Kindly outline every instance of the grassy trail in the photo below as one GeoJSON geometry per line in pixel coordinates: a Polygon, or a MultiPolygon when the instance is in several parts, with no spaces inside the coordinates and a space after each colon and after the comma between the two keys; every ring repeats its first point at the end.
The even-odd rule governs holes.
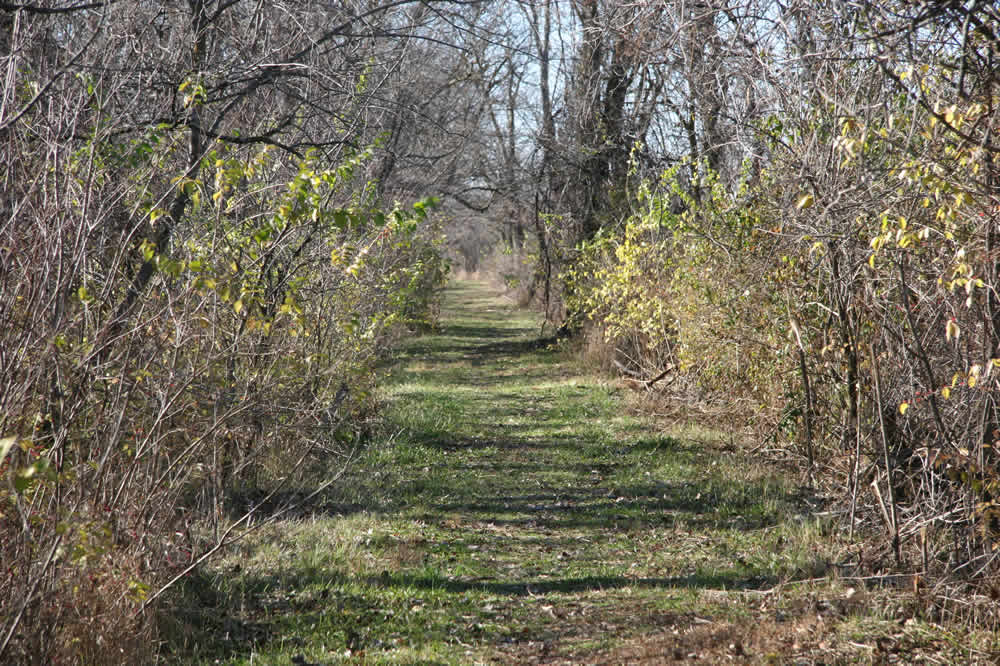
{"type": "Polygon", "coordinates": [[[174,652],[186,660],[258,664],[327,663],[660,663],[697,658],[703,663],[802,663],[876,660],[892,646],[962,655],[961,640],[942,633],[900,630],[891,595],[871,604],[866,595],[832,579],[831,561],[840,551],[829,524],[812,517],[792,487],[736,455],[726,433],[691,427],[666,433],[628,411],[619,388],[594,377],[559,351],[537,344],[538,322],[477,282],[458,282],[447,291],[441,333],[413,340],[404,348],[385,383],[386,440],[363,451],[343,480],[305,515],[264,530],[190,588],[202,595],[174,652]]]}

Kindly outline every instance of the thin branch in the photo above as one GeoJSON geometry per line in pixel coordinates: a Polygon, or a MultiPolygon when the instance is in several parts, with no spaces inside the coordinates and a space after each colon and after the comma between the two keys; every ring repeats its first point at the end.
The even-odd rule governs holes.
{"type": "Polygon", "coordinates": [[[103,13],[100,22],[94,32],[81,49],[74,54],[66,64],[62,66],[30,100],[11,118],[0,123],[0,137],[6,132],[22,117],[40,101],[42,97],[46,95],[55,82],[63,76],[79,59],[90,47],[101,32],[105,17],[103,13]]]}
{"type": "Polygon", "coordinates": [[[108,0],[105,2],[93,2],[60,7],[45,7],[28,3],[18,3],[0,2],[0,10],[11,12],[22,12],[39,15],[53,15],[64,14],[105,7],[120,1],[121,0],[108,0]]]}

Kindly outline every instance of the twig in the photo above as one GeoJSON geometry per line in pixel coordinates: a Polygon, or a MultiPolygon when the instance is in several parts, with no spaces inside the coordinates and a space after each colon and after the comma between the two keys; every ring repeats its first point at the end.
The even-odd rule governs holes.
{"type": "MultiPolygon", "coordinates": [[[[288,505],[256,524],[248,525],[245,530],[230,538],[234,530],[242,524],[249,521],[255,512],[272,498],[287,482],[293,472],[298,469],[312,452],[314,447],[310,446],[293,466],[288,474],[263,498],[252,506],[237,520],[229,526],[214,545],[197,558],[149,597],[143,603],[134,615],[139,615],[155,600],[185,576],[224,547],[236,542],[263,526],[269,524],[290,511],[303,505],[342,477],[351,462],[350,456],[336,475],[319,486],[299,501],[288,505]]],[[[335,396],[334,405],[329,409],[335,412],[349,393],[345,383],[335,396]]]]}
{"type": "Polygon", "coordinates": [[[673,364],[668,364],[668,366],[658,375],[654,378],[647,381],[646,384],[647,388],[652,388],[654,384],[660,381],[676,368],[673,364]]]}
{"type": "Polygon", "coordinates": [[[613,365],[617,368],[623,373],[631,377],[642,379],[642,374],[635,370],[629,368],[616,359],[612,359],[613,365]]]}
{"type": "Polygon", "coordinates": [[[922,367],[931,391],[928,397],[934,419],[940,434],[945,443],[951,443],[952,437],[945,425],[939,409],[934,388],[939,385],[935,377],[916,326],[909,298],[910,290],[906,277],[905,268],[903,262],[898,263],[902,299],[907,320],[913,337],[918,359],[922,367]]]}
{"type": "MultiPolygon", "coordinates": [[[[893,485],[893,468],[888,446],[888,438],[882,411],[883,403],[880,382],[880,373],[877,357],[875,353],[874,345],[869,345],[872,365],[872,374],[874,382],[875,398],[875,407],[877,412],[882,443],[883,453],[887,474],[887,488],[890,512],[886,515],[887,521],[892,532],[892,544],[897,565],[901,562],[900,541],[895,496],[893,485]]],[[[873,484],[881,504],[882,500],[878,487],[878,479],[877,475],[873,484]]]]}
{"type": "Polygon", "coordinates": [[[892,529],[892,523],[880,490],[877,479],[874,479],[871,485],[875,494],[884,519],[888,528],[892,529]]]}
{"type": "Polygon", "coordinates": [[[31,588],[25,596],[22,604],[12,621],[2,644],[0,644],[0,658],[4,654],[14,633],[22,618],[24,613],[35,594],[46,572],[52,564],[56,553],[62,542],[62,535],[58,535],[55,539],[44,563],[32,583],[31,588]]]}
{"type": "Polygon", "coordinates": [[[860,485],[860,467],[861,447],[862,437],[861,433],[860,402],[860,391],[856,391],[856,411],[855,426],[856,434],[853,470],[853,479],[851,495],[849,522],[849,542],[853,542],[855,530],[856,514],[858,492],[860,485]]]}

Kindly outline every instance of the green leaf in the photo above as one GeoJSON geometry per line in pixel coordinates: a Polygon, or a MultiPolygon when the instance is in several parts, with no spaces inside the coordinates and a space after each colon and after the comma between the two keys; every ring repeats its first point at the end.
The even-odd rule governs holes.
{"type": "Polygon", "coordinates": [[[24,470],[20,470],[15,476],[14,485],[15,492],[22,495],[31,485],[32,468],[28,468],[24,470]]]}
{"type": "Polygon", "coordinates": [[[45,474],[49,469],[49,462],[47,458],[40,458],[31,465],[20,470],[15,473],[14,486],[17,493],[22,493],[28,489],[37,480],[43,478],[52,480],[53,474],[45,474]]]}

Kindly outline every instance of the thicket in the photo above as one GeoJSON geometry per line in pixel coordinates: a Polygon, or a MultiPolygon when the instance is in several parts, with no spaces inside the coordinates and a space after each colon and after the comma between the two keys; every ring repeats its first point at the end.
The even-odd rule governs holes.
{"type": "MultiPolygon", "coordinates": [[[[123,632],[122,621],[143,624],[142,609],[169,581],[250,521],[256,504],[233,502],[241,494],[261,498],[289,485],[312,458],[347,458],[373,406],[375,364],[393,335],[430,321],[434,292],[446,274],[423,204],[384,213],[367,201],[354,176],[365,155],[325,169],[314,156],[290,163],[269,151],[208,150],[201,170],[209,179],[164,179],[166,191],[185,191],[192,201],[183,232],[171,247],[158,250],[152,240],[162,212],[147,189],[118,181],[111,172],[121,156],[100,154],[116,148],[105,143],[76,150],[63,167],[37,165],[39,175],[17,201],[32,214],[5,225],[0,320],[4,391],[1,427],[4,434],[4,475],[9,484],[2,517],[7,653],[17,658],[101,660],[125,638],[131,655],[150,637],[144,632],[123,632]],[[121,188],[100,196],[78,189],[85,178],[121,188]],[[153,267],[147,288],[136,294],[135,278],[145,265],[153,267]]],[[[163,159],[177,142],[168,133],[122,148],[146,167],[163,159]]]]}
{"type": "MultiPolygon", "coordinates": [[[[755,424],[760,439],[790,444],[808,483],[819,488],[841,508],[845,531],[858,543],[857,565],[872,574],[892,570],[918,574],[917,585],[960,581],[983,593],[995,589],[1000,533],[1000,410],[997,399],[1000,364],[1000,153],[996,141],[1000,120],[996,59],[1000,21],[994,7],[838,4],[811,14],[818,22],[803,40],[797,94],[788,104],[752,119],[759,148],[737,164],[690,154],[657,178],[635,173],[620,185],[630,209],[578,244],[562,270],[566,312],[598,330],[619,367],[648,380],[671,366],[689,398],[708,401],[755,424]]],[[[951,602],[950,594],[928,595],[936,612],[974,620],[981,611],[997,620],[990,606],[951,602]]]]}
{"type": "MultiPolygon", "coordinates": [[[[437,294],[447,273],[433,201],[394,190],[411,203],[393,205],[382,190],[392,182],[377,153],[386,136],[368,125],[349,126],[354,107],[335,96],[342,90],[354,105],[377,90],[365,77],[378,67],[374,57],[355,59],[358,37],[319,57],[312,51],[288,55],[276,18],[261,7],[194,1],[171,7],[150,3],[2,7],[3,85],[0,126],[3,184],[0,205],[0,571],[0,661],[7,663],[147,663],[156,659],[159,603],[173,583],[238,537],[302,499],[297,485],[305,474],[324,469],[312,491],[334,481],[365,434],[375,409],[376,365],[397,338],[434,323],[437,294]],[[342,84],[328,88],[299,79],[299,72],[341,56],[342,84]],[[322,104],[339,105],[340,119],[315,111],[322,104]]],[[[325,16],[348,34],[357,15],[325,16]]]]}

